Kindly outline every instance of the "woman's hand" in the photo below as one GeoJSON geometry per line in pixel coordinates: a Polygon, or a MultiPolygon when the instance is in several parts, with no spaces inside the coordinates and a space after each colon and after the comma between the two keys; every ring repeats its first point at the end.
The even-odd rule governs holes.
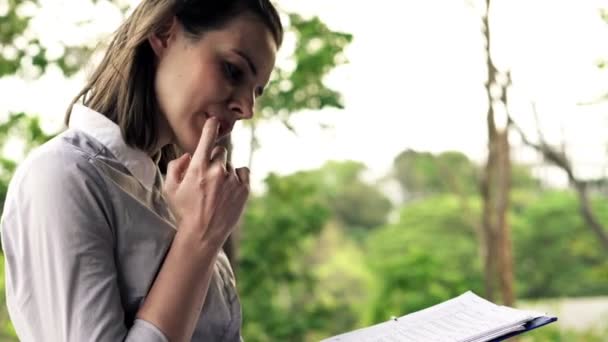
{"type": "Polygon", "coordinates": [[[219,123],[214,116],[205,121],[198,146],[192,157],[185,155],[169,163],[163,191],[171,209],[177,220],[179,229],[187,229],[202,241],[211,243],[219,248],[223,245],[235,226],[242,213],[249,194],[249,170],[245,167],[234,170],[227,160],[227,152],[224,147],[214,146],[218,135],[219,123]]]}

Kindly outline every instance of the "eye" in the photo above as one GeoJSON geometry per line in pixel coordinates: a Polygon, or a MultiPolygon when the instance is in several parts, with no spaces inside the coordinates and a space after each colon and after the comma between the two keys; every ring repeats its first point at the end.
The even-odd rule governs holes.
{"type": "Polygon", "coordinates": [[[237,83],[241,81],[243,77],[243,73],[241,69],[237,66],[229,62],[224,62],[224,71],[227,78],[231,81],[237,83]]]}
{"type": "Polygon", "coordinates": [[[258,97],[262,96],[264,91],[264,88],[260,86],[255,88],[255,96],[258,97]]]}

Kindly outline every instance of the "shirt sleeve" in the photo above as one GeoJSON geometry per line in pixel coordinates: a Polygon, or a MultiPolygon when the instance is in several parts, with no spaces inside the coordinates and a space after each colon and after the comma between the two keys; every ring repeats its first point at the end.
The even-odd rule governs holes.
{"type": "Polygon", "coordinates": [[[168,342],[167,337],[151,323],[138,319],[128,328],[125,323],[125,315],[121,302],[114,251],[115,241],[112,222],[114,213],[100,174],[88,155],[75,149],[67,150],[41,151],[24,163],[11,182],[1,223],[1,235],[5,258],[7,307],[16,331],[22,341],[63,341],[70,342],[93,341],[168,342]]]}

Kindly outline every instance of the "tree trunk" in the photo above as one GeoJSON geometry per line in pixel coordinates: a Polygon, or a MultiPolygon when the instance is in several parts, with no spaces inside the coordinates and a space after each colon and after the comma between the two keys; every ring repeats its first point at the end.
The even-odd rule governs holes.
{"type": "Polygon", "coordinates": [[[503,304],[514,305],[512,249],[508,219],[510,180],[510,151],[508,139],[508,131],[495,131],[490,135],[489,148],[489,154],[482,186],[483,206],[483,226],[484,248],[485,280],[485,289],[487,298],[493,301],[497,299],[496,292],[500,291],[503,304]]]}
{"type": "Polygon", "coordinates": [[[506,106],[506,85],[497,83],[498,72],[492,61],[490,53],[490,31],[488,23],[488,16],[490,5],[490,0],[486,0],[486,10],[483,19],[483,32],[486,43],[487,80],[485,85],[488,98],[487,124],[488,130],[488,158],[482,179],[481,190],[483,201],[483,212],[482,216],[484,273],[485,295],[490,301],[497,301],[497,291],[500,291],[502,303],[508,305],[514,305],[512,250],[508,217],[511,176],[510,151],[507,127],[499,129],[496,122],[494,103],[500,102],[506,106]],[[493,95],[490,89],[497,85],[501,91],[499,95],[493,95]]]}
{"type": "Polygon", "coordinates": [[[509,221],[508,217],[510,197],[511,173],[510,148],[508,138],[508,130],[501,132],[497,135],[498,155],[498,181],[497,198],[498,229],[499,235],[498,241],[499,255],[499,279],[502,298],[504,304],[510,306],[514,305],[513,274],[513,269],[512,246],[509,221]]]}

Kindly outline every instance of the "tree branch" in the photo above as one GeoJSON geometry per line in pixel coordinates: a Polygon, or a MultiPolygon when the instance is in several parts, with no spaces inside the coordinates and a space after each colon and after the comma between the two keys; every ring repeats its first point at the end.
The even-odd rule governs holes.
{"type": "MultiPolygon", "coordinates": [[[[525,145],[534,149],[542,155],[545,159],[561,169],[566,173],[571,184],[576,191],[578,196],[580,205],[579,210],[584,221],[596,236],[603,247],[605,252],[608,252],[608,234],[606,229],[597,218],[593,211],[588,194],[586,182],[577,178],[574,173],[571,162],[567,157],[564,151],[560,152],[553,147],[546,143],[538,127],[540,143],[534,143],[530,141],[523,131],[520,126],[516,124],[510,115],[508,115],[509,126],[513,128],[517,131],[525,145]]],[[[535,110],[533,106],[534,113],[537,115],[535,110]]]]}

